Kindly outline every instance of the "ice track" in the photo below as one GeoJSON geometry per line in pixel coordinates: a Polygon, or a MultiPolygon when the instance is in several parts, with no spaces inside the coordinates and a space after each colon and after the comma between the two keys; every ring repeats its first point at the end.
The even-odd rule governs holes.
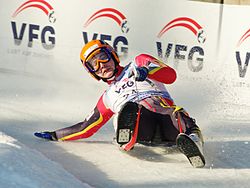
{"type": "MultiPolygon", "coordinates": [[[[59,97],[48,98],[47,94],[38,96],[38,98],[31,97],[19,92],[14,95],[2,95],[0,106],[1,131],[14,139],[22,146],[19,150],[21,151],[20,156],[14,152],[11,159],[2,154],[0,158],[5,166],[8,165],[8,169],[19,168],[16,164],[7,160],[20,161],[20,157],[24,159],[22,165],[35,165],[44,164],[45,168],[43,173],[42,167],[34,167],[33,171],[38,171],[42,174],[48,185],[55,187],[64,187],[59,184],[54,185],[54,181],[59,182],[66,182],[70,183],[72,187],[86,186],[99,187],[142,187],[207,187],[249,187],[250,167],[250,146],[249,123],[240,121],[225,122],[217,120],[216,122],[205,119],[198,115],[205,139],[205,146],[206,166],[202,169],[194,169],[183,155],[179,153],[173,148],[169,150],[158,148],[137,147],[129,153],[125,153],[119,150],[118,146],[112,142],[114,134],[113,133],[112,120],[95,135],[89,139],[72,142],[49,142],[35,138],[33,132],[41,130],[52,130],[70,125],[83,119],[92,108],[99,95],[91,96],[92,102],[87,102],[81,101],[79,95],[72,97],[69,91],[61,89],[59,97]],[[45,175],[52,168],[54,169],[53,173],[45,175]],[[52,179],[55,173],[59,173],[55,180],[52,179]],[[36,161],[30,160],[34,152],[34,157],[36,161]]],[[[35,184],[41,188],[40,180],[33,177],[31,174],[28,178],[31,185],[35,184]]],[[[23,170],[19,172],[24,174],[30,169],[20,167],[23,170]]],[[[7,180],[2,178],[0,182],[7,186],[7,180]]],[[[93,87],[88,90],[94,93],[95,87],[93,87]]],[[[13,181],[19,180],[13,176],[13,181]]],[[[10,169],[9,174],[14,173],[10,169]]],[[[1,170],[1,174],[5,173],[1,170]]]]}

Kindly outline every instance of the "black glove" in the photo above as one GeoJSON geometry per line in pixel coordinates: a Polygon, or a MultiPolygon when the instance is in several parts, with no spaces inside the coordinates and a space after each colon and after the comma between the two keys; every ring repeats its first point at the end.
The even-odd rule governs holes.
{"type": "Polygon", "coordinates": [[[134,76],[136,81],[144,81],[147,77],[148,73],[148,69],[145,67],[135,67],[135,68],[131,70],[131,72],[129,76],[130,77],[134,76]]]}

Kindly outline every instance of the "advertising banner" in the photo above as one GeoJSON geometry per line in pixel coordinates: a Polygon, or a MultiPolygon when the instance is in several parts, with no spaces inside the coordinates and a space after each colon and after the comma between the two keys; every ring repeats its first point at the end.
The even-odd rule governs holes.
{"type": "Polygon", "coordinates": [[[171,66],[177,71],[178,77],[175,85],[169,87],[176,97],[176,101],[194,111],[203,111],[219,118],[226,119],[233,119],[232,113],[241,105],[242,111],[237,116],[242,120],[249,119],[249,109],[248,98],[250,90],[249,74],[247,70],[250,54],[248,47],[250,43],[249,36],[250,27],[248,14],[249,6],[224,5],[180,0],[176,1],[166,0],[152,1],[148,0],[126,1],[102,0],[76,0],[72,1],[36,0],[13,0],[7,2],[1,1],[0,12],[0,74],[2,79],[1,87],[14,92],[21,91],[29,95],[34,91],[51,95],[52,90],[54,95],[58,94],[55,90],[66,83],[71,85],[63,88],[78,87],[79,83],[87,86],[99,84],[84,71],[79,58],[79,53],[83,45],[93,39],[100,39],[106,41],[114,47],[124,65],[141,53],[149,53],[171,66]],[[201,101],[195,101],[197,97],[201,101]]]}

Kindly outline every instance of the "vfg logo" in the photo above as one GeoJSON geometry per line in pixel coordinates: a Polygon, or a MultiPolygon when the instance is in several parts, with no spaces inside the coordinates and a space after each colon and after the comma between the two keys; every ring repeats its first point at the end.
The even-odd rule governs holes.
{"type": "MultiPolygon", "coordinates": [[[[11,21],[11,25],[14,39],[14,43],[19,46],[23,42],[23,38],[26,33],[28,36],[28,42],[27,46],[32,48],[33,44],[33,40],[40,40],[42,45],[45,49],[52,49],[55,45],[55,31],[53,27],[51,26],[43,26],[36,24],[18,23],[14,21],[11,21]]],[[[29,0],[24,3],[16,9],[12,16],[14,18],[15,18],[20,14],[27,9],[33,8],[35,9],[39,9],[44,12],[43,13],[47,15],[50,23],[54,23],[56,20],[54,11],[52,6],[47,2],[43,0],[29,0]]]]}
{"type": "MultiPolygon", "coordinates": [[[[199,46],[195,46],[189,47],[190,46],[184,44],[180,44],[168,43],[167,46],[164,58],[168,59],[172,52],[173,54],[174,52],[174,63],[177,68],[178,65],[180,60],[185,60],[187,55],[188,66],[191,71],[196,72],[202,70],[203,66],[204,56],[204,52],[203,48],[199,46]]],[[[165,33],[174,28],[178,27],[182,27],[189,30],[190,31],[194,34],[199,44],[203,44],[206,40],[205,33],[203,29],[200,24],[199,24],[194,20],[190,18],[186,17],[180,17],[175,19],[174,19],[166,24],[161,30],[157,36],[160,39],[165,33]]],[[[158,55],[161,59],[163,56],[162,42],[156,42],[158,55]]]]}
{"type": "Polygon", "coordinates": [[[238,50],[237,52],[236,50],[236,60],[238,65],[239,75],[242,79],[243,78],[245,77],[248,65],[250,56],[250,52],[244,52],[246,53],[245,57],[245,61],[243,59],[244,55],[241,53],[243,53],[243,49],[242,44],[250,35],[250,29],[248,29],[242,36],[238,42],[237,46],[238,50]],[[243,65],[242,60],[243,61],[244,61],[244,68],[243,65]],[[239,50],[240,48],[241,52],[239,50]]]}
{"type": "MultiPolygon", "coordinates": [[[[92,40],[98,39],[106,41],[112,45],[118,54],[118,55],[122,57],[126,56],[126,55],[128,51],[128,41],[126,37],[124,36],[114,36],[106,34],[93,32],[95,33],[92,34],[92,38],[88,37],[88,33],[90,36],[90,33],[86,31],[83,31],[83,37],[85,44],[92,40]],[[109,42],[113,42],[113,44],[111,43],[109,42]]],[[[102,9],[97,11],[91,16],[89,18],[84,25],[85,30],[93,21],[94,21],[99,18],[106,18],[104,17],[111,19],[121,28],[121,32],[125,34],[129,31],[128,22],[125,16],[119,11],[113,8],[104,8],[102,9]]]]}

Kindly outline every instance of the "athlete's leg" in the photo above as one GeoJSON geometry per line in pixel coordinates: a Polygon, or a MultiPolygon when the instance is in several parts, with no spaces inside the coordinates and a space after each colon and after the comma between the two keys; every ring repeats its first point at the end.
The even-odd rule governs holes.
{"type": "Polygon", "coordinates": [[[166,141],[175,142],[176,140],[176,138],[179,133],[179,131],[176,126],[174,126],[172,119],[169,114],[162,115],[164,114],[158,114],[158,116],[157,121],[158,121],[160,126],[160,130],[162,134],[162,141],[166,141]]]}
{"type": "Polygon", "coordinates": [[[148,142],[153,141],[154,138],[156,133],[157,123],[157,115],[156,113],[149,110],[142,106],[140,119],[139,126],[138,136],[137,138],[138,142],[148,142]]]}
{"type": "Polygon", "coordinates": [[[181,117],[183,120],[185,124],[186,129],[185,134],[189,135],[194,134],[196,134],[200,139],[203,144],[204,142],[203,137],[200,129],[196,123],[195,119],[191,118],[188,114],[184,112],[180,112],[181,117]]]}

